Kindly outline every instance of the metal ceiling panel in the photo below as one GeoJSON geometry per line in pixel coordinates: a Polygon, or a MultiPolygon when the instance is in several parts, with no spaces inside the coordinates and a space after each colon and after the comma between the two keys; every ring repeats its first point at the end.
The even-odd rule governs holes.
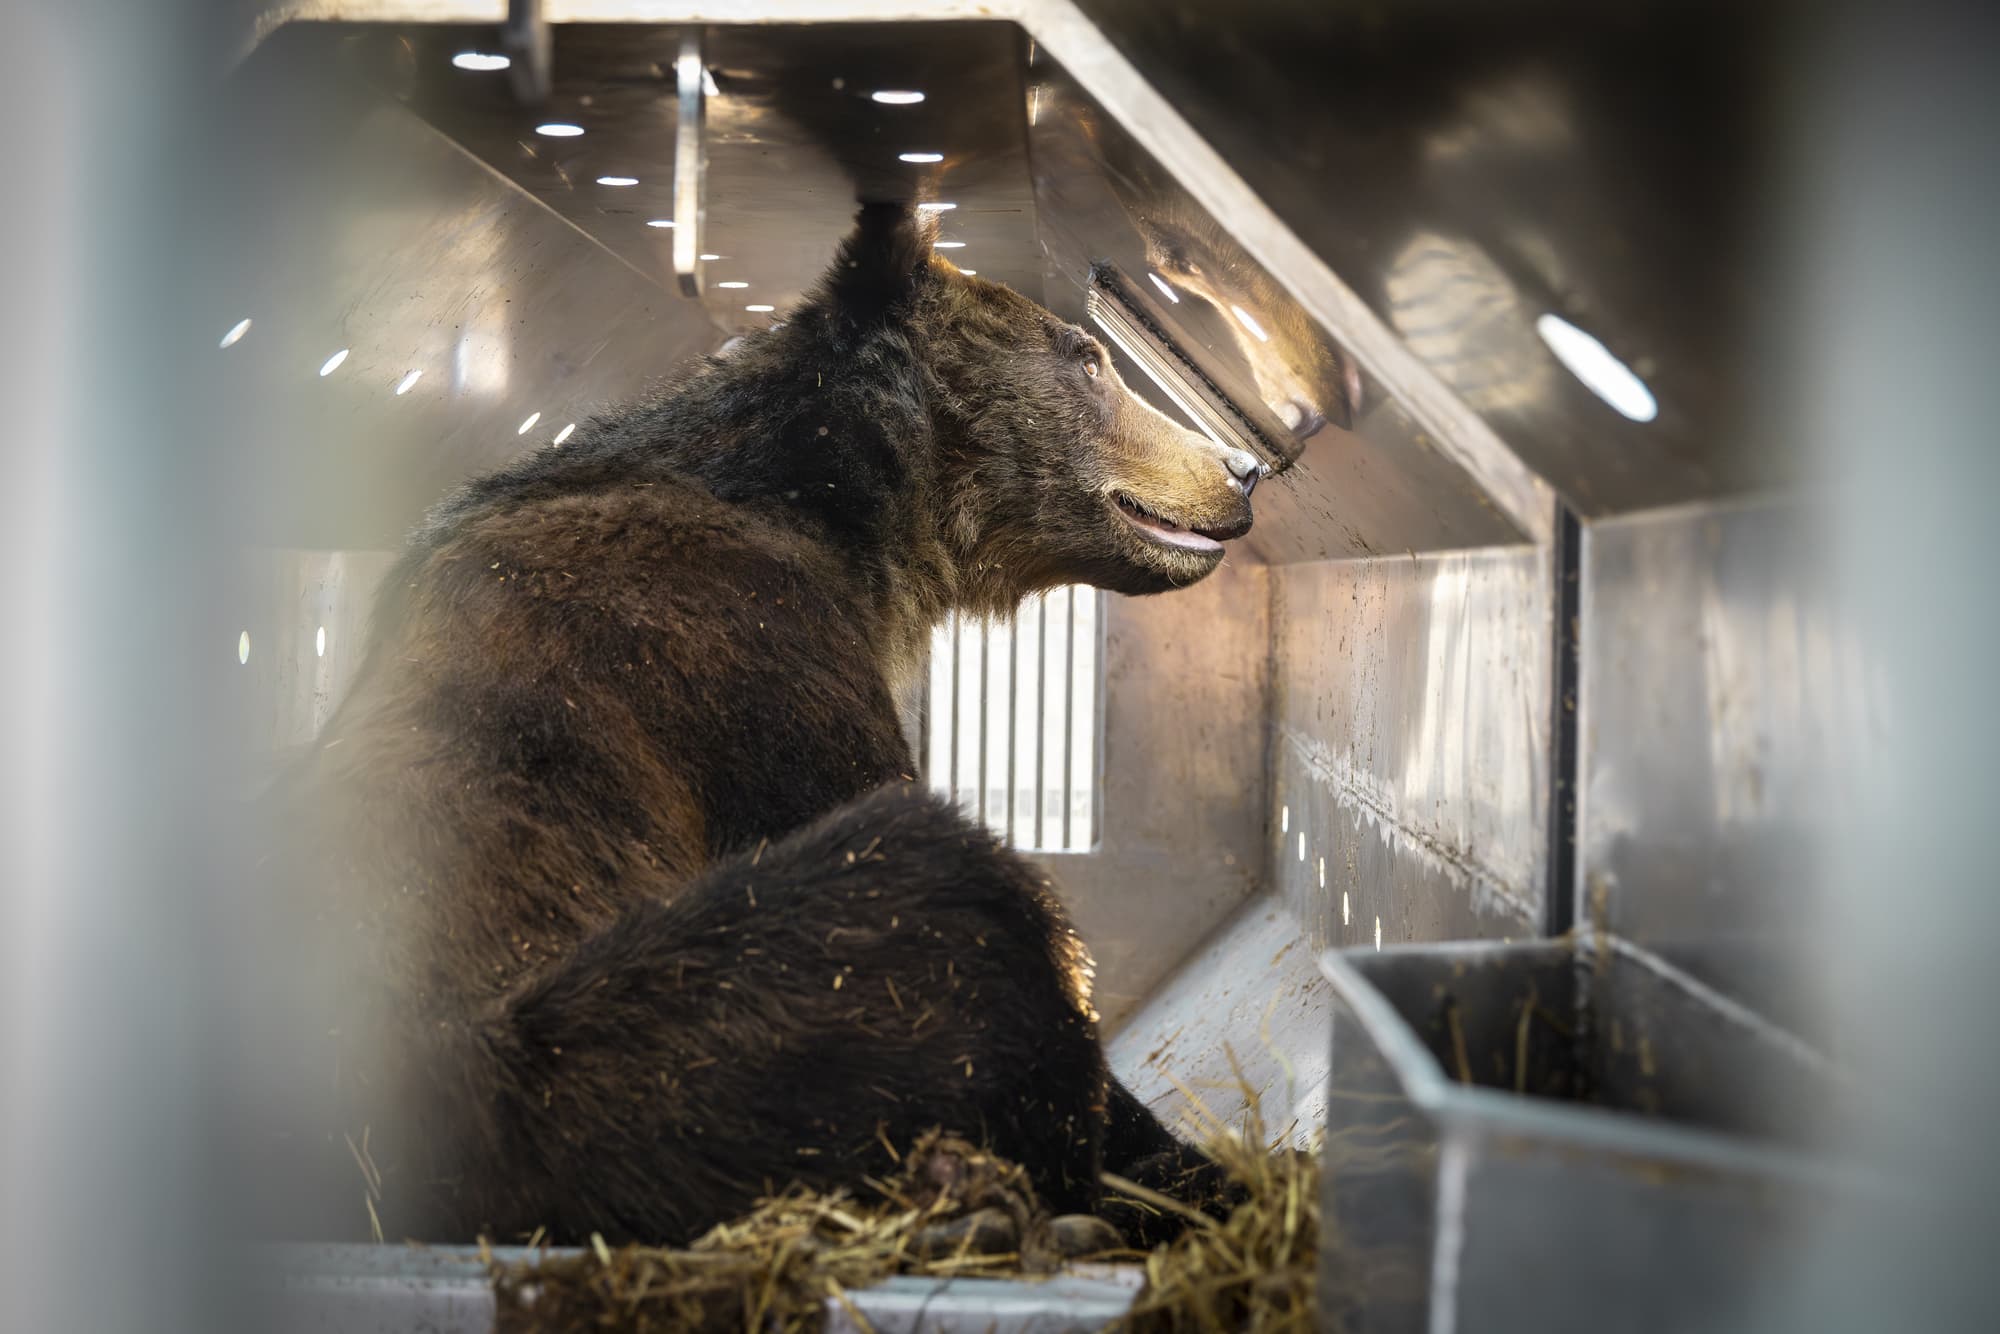
{"type": "Polygon", "coordinates": [[[1608,6],[1526,0],[1497,4],[1330,5],[1299,0],[1246,0],[1225,6],[1156,4],[1151,0],[1079,0],[1099,29],[1428,368],[1587,518],[1755,488],[1797,475],[1798,463],[1745,413],[1748,392],[1769,369],[1753,357],[1760,311],[1774,292],[1755,221],[1774,201],[1766,172],[1783,6],[1643,3],[1608,6]],[[1600,399],[1558,359],[1540,330],[1550,314],[1592,335],[1650,388],[1658,416],[1634,421],[1600,399]]]}

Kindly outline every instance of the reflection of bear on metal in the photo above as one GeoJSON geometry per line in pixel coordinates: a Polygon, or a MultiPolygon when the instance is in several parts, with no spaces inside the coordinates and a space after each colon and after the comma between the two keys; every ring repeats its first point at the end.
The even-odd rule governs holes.
{"type": "MultiPolygon", "coordinates": [[[[1095,1210],[1101,1169],[1190,1194],[1183,1172],[1212,1175],[1106,1072],[1088,999],[1088,958],[1039,872],[950,808],[917,791],[894,700],[946,612],[1006,613],[1027,593],[1072,581],[1142,595],[1198,581],[1249,526],[1258,462],[1177,426],[1129,394],[1096,341],[1021,297],[934,258],[925,224],[903,207],[868,206],[820,290],[784,323],[705,363],[665,393],[469,485],[438,507],[385,587],[371,657],[311,759],[281,787],[301,826],[299,906],[326,939],[361,943],[312,983],[313,1068],[337,1070],[339,1105],[311,1137],[361,1161],[369,1195],[391,1235],[512,1237],[544,1225],[556,1236],[683,1241],[790,1180],[847,1185],[891,1170],[890,1150],[941,1124],[1020,1161],[1056,1211],[1095,1210]]],[[[355,1201],[351,1160],[333,1198],[355,1201]]]]}
{"type": "Polygon", "coordinates": [[[1214,311],[1210,349],[1232,348],[1247,368],[1257,397],[1288,431],[1293,448],[1286,453],[1287,460],[1328,424],[1350,430],[1363,409],[1359,367],[1330,343],[1308,316],[1231,237],[1206,216],[1169,200],[1138,215],[1136,224],[1146,241],[1147,261],[1158,278],[1176,293],[1194,296],[1214,311]]]}

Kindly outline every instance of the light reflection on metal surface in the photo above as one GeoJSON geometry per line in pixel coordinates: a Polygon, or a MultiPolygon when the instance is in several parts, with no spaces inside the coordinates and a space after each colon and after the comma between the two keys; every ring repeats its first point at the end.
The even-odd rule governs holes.
{"type": "MultiPolygon", "coordinates": [[[[979,246],[981,274],[1039,297],[1043,271],[1035,240],[1021,101],[1018,32],[999,23],[880,25],[825,23],[802,27],[716,25],[703,33],[702,71],[720,92],[703,98],[704,203],[702,237],[692,255],[723,252],[754,269],[777,306],[798,298],[818,277],[836,240],[850,226],[855,200],[925,196],[952,203],[953,242],[979,246]],[[953,97],[897,106],[870,101],[869,89],[896,89],[913,68],[953,89],[953,97]],[[926,154],[938,149],[939,163],[901,163],[897,151],[926,154]]],[[[687,259],[638,224],[671,222],[675,213],[662,146],[678,135],[680,29],[644,24],[571,26],[557,28],[563,62],[549,103],[588,127],[588,138],[560,145],[524,145],[522,112],[502,97],[469,97],[463,81],[420,77],[410,104],[485,161],[644,272],[676,275],[687,259]],[[614,191],[576,187],[612,171],[640,182],[614,191]]],[[[745,311],[711,293],[704,304],[719,328],[746,328],[745,311]]],[[[410,35],[422,52],[439,38],[417,29],[410,35]]]]}
{"type": "Polygon", "coordinates": [[[483,305],[468,313],[452,351],[452,388],[456,394],[493,398],[504,396],[510,385],[510,330],[504,306],[483,305]]]}
{"type": "Polygon", "coordinates": [[[1288,808],[1287,824],[1328,862],[1323,882],[1282,835],[1273,880],[1318,946],[1368,943],[1354,928],[1380,915],[1386,939],[1398,941],[1530,934],[1540,928],[1546,895],[1551,645],[1548,629],[1552,572],[1547,554],[1529,547],[1356,562],[1291,565],[1274,568],[1274,789],[1271,800],[1288,808]]]}
{"type": "Polygon", "coordinates": [[[1595,394],[1627,418],[1636,422],[1650,422],[1658,416],[1657,400],[1641,379],[1628,367],[1614,357],[1601,341],[1555,314],[1543,314],[1536,322],[1536,331],[1558,360],[1595,394]]]}
{"type": "Polygon", "coordinates": [[[705,121],[709,80],[703,60],[702,32],[697,28],[682,32],[675,67],[678,96],[673,173],[674,228],[673,265],[679,290],[685,296],[699,298],[702,294],[702,281],[698,258],[705,219],[707,187],[705,121]]]}
{"type": "Polygon", "coordinates": [[[1319,330],[1312,326],[1286,294],[1222,230],[1171,191],[1159,197],[1133,202],[1138,228],[1145,239],[1148,268],[1173,305],[1181,305],[1180,293],[1186,293],[1215,315],[1211,321],[1192,308],[1177,313],[1174,318],[1208,334],[1211,341],[1227,337],[1234,360],[1247,367],[1254,395],[1303,443],[1328,424],[1350,429],[1364,405],[1359,369],[1319,330]]]}
{"type": "Polygon", "coordinates": [[[1239,323],[1261,342],[1270,342],[1270,336],[1256,319],[1239,305],[1231,303],[1229,309],[1239,323]]]}
{"type": "Polygon", "coordinates": [[[1466,403],[1480,412],[1503,412],[1531,404],[1546,395],[1555,370],[1539,344],[1531,314],[1506,274],[1472,242],[1427,232],[1413,237],[1390,259],[1383,279],[1390,320],[1407,345],[1466,403]]]}
{"type": "Polygon", "coordinates": [[[510,58],[508,81],[516,100],[524,106],[538,107],[547,100],[552,82],[553,40],[550,21],[544,11],[544,0],[508,0],[506,18],[501,30],[502,45],[510,58]]]}
{"type": "MultiPolygon", "coordinates": [[[[255,654],[255,681],[237,697],[236,739],[250,748],[244,783],[255,788],[281,757],[309,743],[319,734],[361,664],[376,590],[399,554],[395,550],[339,551],[259,548],[247,551],[229,595],[249,611],[252,624],[268,627],[269,646],[255,654]]],[[[239,640],[240,662],[250,660],[248,632],[239,640]]]]}
{"type": "Polygon", "coordinates": [[[1210,382],[1188,358],[1133,301],[1114,265],[1102,263],[1094,265],[1084,307],[1092,323],[1112,342],[1128,365],[1135,366],[1195,425],[1219,445],[1251,452],[1277,472],[1289,463],[1292,456],[1276,441],[1210,382]]]}
{"type": "Polygon", "coordinates": [[[1268,1130],[1294,1144],[1304,1145],[1326,1120],[1326,1077],[1330,1054],[1330,990],[1285,903],[1264,894],[1246,903],[1154,990],[1105,1048],[1110,1066],[1133,1094],[1172,1127],[1188,1110],[1181,1089],[1194,1088],[1214,1115],[1234,1124],[1254,1094],[1268,1130]]]}
{"type": "Polygon", "coordinates": [[[1365,386],[1366,378],[1232,236],[1208,217],[1117,123],[1106,117],[1046,55],[1030,73],[1040,112],[1030,132],[1051,306],[1073,318],[1082,313],[1085,274],[1103,260],[1130,274],[1148,273],[1152,285],[1131,285],[1133,302],[1194,362],[1202,377],[1247,413],[1273,442],[1274,463],[1290,462],[1284,483],[1260,491],[1258,525],[1248,542],[1266,560],[1289,561],[1514,542],[1522,536],[1501,507],[1419,427],[1401,402],[1365,386]],[[1268,337],[1256,337],[1230,308],[1240,307],[1268,337]]]}
{"type": "Polygon", "coordinates": [[[1381,320],[1393,324],[1407,292],[1407,252],[1433,237],[1472,255],[1526,318],[1498,320],[1468,309],[1455,336],[1409,347],[1433,371],[1484,385],[1475,409],[1489,428],[1587,519],[1778,484],[1797,472],[1772,432],[1745,422],[1741,403],[1758,381],[1748,343],[1763,295],[1758,268],[1785,258],[1758,248],[1773,189],[1766,159],[1790,57],[1782,6],[1521,4],[1459,8],[1446,23],[1422,6],[1299,5],[1288,0],[1248,0],[1228,6],[1161,6],[1150,0],[1078,0],[1081,8],[1277,214],[1381,320]],[[1542,311],[1559,311],[1605,341],[1659,397],[1664,416],[1644,423],[1607,418],[1597,398],[1521,335],[1542,311]]]}
{"type": "MultiPolygon", "coordinates": [[[[236,76],[258,116],[236,115],[222,146],[258,184],[257,207],[241,207],[233,260],[218,276],[205,319],[218,329],[248,310],[260,311],[253,335],[218,357],[201,391],[221,406],[240,449],[243,502],[231,509],[244,540],[267,546],[374,550],[395,545],[447,489],[540,441],[514,434],[531,410],[566,422],[582,404],[615,403],[679,360],[712,347],[713,331],[696,309],[670,302],[655,272],[644,276],[497,176],[404,108],[336,92],[324,31],[287,32],[276,35],[236,76]],[[312,382],[317,407],[304,412],[288,390],[345,343],[352,355],[336,375],[312,382]],[[265,309],[286,312],[266,325],[265,309]]],[[[444,77],[511,106],[507,89],[451,70],[445,45],[430,63],[444,77]]],[[[586,187],[592,197],[632,193],[586,187]]],[[[516,108],[516,133],[528,125],[516,108]]]]}

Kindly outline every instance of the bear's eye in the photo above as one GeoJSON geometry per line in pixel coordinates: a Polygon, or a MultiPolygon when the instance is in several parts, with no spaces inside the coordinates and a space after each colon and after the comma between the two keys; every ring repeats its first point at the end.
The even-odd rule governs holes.
{"type": "Polygon", "coordinates": [[[1086,356],[1083,362],[1083,368],[1087,376],[1097,378],[1101,373],[1101,362],[1094,353],[1086,356]]]}

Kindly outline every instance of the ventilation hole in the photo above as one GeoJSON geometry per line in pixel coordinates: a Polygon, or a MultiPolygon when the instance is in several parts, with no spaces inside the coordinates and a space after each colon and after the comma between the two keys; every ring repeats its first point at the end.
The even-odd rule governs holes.
{"type": "Polygon", "coordinates": [[[1015,848],[1084,853],[1101,841],[1097,761],[1101,746],[1099,709],[1101,596],[1094,588],[1058,588],[1025,601],[1012,619],[989,620],[952,617],[933,634],[927,702],[926,776],[928,788],[954,801],[969,816],[980,819],[1015,848]]]}

